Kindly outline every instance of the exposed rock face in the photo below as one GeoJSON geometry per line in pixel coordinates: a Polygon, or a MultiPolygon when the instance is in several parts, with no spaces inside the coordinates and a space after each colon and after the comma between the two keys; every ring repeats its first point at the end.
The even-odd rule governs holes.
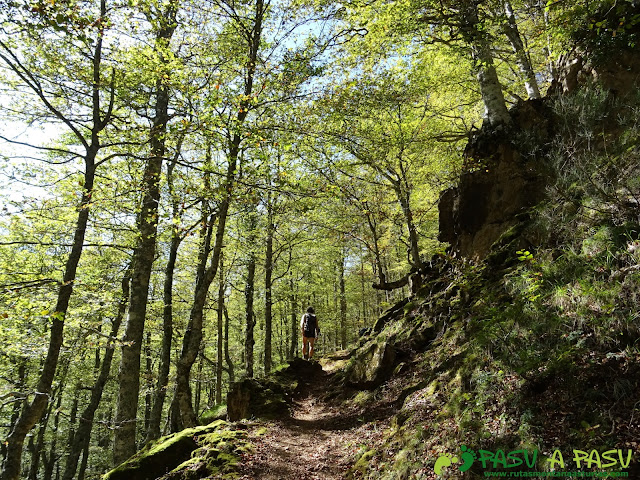
{"type": "Polygon", "coordinates": [[[454,251],[467,258],[482,259],[487,255],[492,244],[513,224],[516,215],[540,202],[544,197],[547,176],[536,152],[531,150],[534,146],[548,143],[551,133],[551,115],[543,100],[523,102],[511,110],[512,126],[493,130],[484,129],[468,143],[465,153],[467,172],[462,175],[458,187],[446,190],[441,196],[439,204],[440,224],[439,240],[450,243],[454,251]]]}
{"type": "Polygon", "coordinates": [[[467,258],[482,259],[487,255],[492,244],[510,227],[516,223],[515,216],[542,200],[550,175],[544,171],[545,150],[553,139],[553,116],[549,107],[558,96],[570,95],[589,84],[597,84],[614,98],[636,93],[640,81],[640,50],[635,45],[640,32],[640,23],[626,21],[638,14],[637,5],[627,2],[618,2],[615,6],[604,5],[595,11],[593,18],[610,27],[602,32],[592,26],[574,34],[575,47],[571,51],[560,57],[555,66],[554,79],[544,99],[522,102],[510,110],[511,124],[501,129],[482,128],[469,142],[465,152],[466,172],[460,178],[459,187],[444,191],[439,202],[440,224],[439,240],[450,243],[454,252],[467,258]],[[617,53],[613,56],[609,54],[611,48],[617,53]]]}
{"type": "Polygon", "coordinates": [[[287,368],[259,381],[254,379],[246,379],[233,383],[227,396],[227,413],[229,421],[237,421],[242,419],[255,417],[262,418],[273,418],[289,414],[291,396],[297,391],[300,384],[310,381],[317,375],[322,374],[322,368],[320,364],[299,359],[290,361],[287,368]]]}
{"type": "Polygon", "coordinates": [[[272,385],[264,384],[253,379],[245,379],[233,384],[227,396],[227,412],[229,421],[237,421],[242,419],[254,417],[271,418],[288,414],[289,406],[285,398],[283,390],[272,385]]]}
{"type": "Polygon", "coordinates": [[[387,379],[391,373],[393,369],[395,357],[395,350],[391,341],[386,341],[382,342],[372,341],[359,349],[355,357],[353,362],[348,369],[346,378],[348,383],[358,388],[373,388],[387,379]]]}

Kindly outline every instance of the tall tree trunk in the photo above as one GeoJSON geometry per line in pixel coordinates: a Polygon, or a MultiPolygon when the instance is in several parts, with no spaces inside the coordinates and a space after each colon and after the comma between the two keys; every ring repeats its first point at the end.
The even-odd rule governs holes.
{"type": "MultiPolygon", "coordinates": [[[[192,396],[189,377],[191,368],[197,357],[202,335],[202,326],[204,315],[204,306],[208,290],[208,284],[205,291],[203,284],[206,280],[208,259],[212,249],[211,244],[216,215],[210,213],[210,206],[207,199],[202,199],[202,226],[200,234],[200,246],[196,276],[196,297],[193,304],[190,319],[184,335],[181,355],[177,367],[176,388],[172,402],[170,412],[171,432],[179,431],[196,423],[195,412],[193,411],[192,396]],[[203,295],[201,308],[194,312],[196,304],[199,300],[199,295],[203,295]],[[185,412],[189,415],[186,421],[192,423],[185,423],[183,416],[185,412]]],[[[205,189],[210,189],[209,176],[207,173],[204,180],[205,189]]],[[[207,155],[207,164],[211,160],[209,149],[207,155]]]]}
{"type": "Polygon", "coordinates": [[[146,334],[145,348],[146,366],[145,375],[147,379],[145,388],[146,392],[145,397],[145,403],[144,426],[146,432],[147,430],[148,432],[153,399],[153,384],[151,380],[153,373],[153,367],[151,343],[151,332],[147,331],[146,334]]]}
{"type": "Polygon", "coordinates": [[[38,432],[36,436],[31,436],[27,446],[27,450],[30,454],[30,462],[28,472],[26,476],[27,480],[36,480],[39,478],[40,470],[40,461],[44,451],[44,439],[49,420],[53,409],[53,403],[50,403],[43,417],[39,423],[38,432]]]}
{"type": "MultiPolygon", "coordinates": [[[[209,287],[216,276],[222,251],[228,213],[232,201],[242,140],[242,134],[239,129],[246,119],[250,106],[250,100],[242,100],[234,124],[234,131],[230,136],[228,146],[228,165],[222,190],[224,196],[219,205],[217,216],[218,222],[210,265],[201,279],[197,281],[193,303],[187,328],[183,341],[183,346],[176,373],[177,377],[176,387],[171,409],[172,415],[172,428],[193,426],[197,423],[192,403],[189,380],[192,366],[200,349],[204,312],[209,287]]],[[[244,84],[244,98],[251,99],[262,33],[262,22],[266,9],[263,0],[256,0],[255,13],[252,27],[247,30],[247,60],[244,84]]]]}
{"type": "Polygon", "coordinates": [[[112,323],[108,341],[97,378],[91,390],[91,396],[88,404],[80,415],[78,428],[70,445],[62,480],[71,480],[75,475],[80,456],[84,450],[83,463],[86,464],[93,422],[102,397],[103,392],[110,375],[113,356],[115,352],[114,343],[117,339],[120,327],[125,315],[130,294],[131,264],[127,269],[121,283],[121,295],[116,316],[112,323]]]}
{"type": "MultiPolygon", "coordinates": [[[[53,440],[50,442],[48,456],[46,452],[43,452],[44,468],[42,479],[45,480],[51,480],[56,462],[57,458],[56,452],[57,444],[57,435],[54,435],[53,440]]],[[[60,408],[62,399],[62,393],[61,391],[56,403],[56,411],[54,419],[53,432],[57,432],[59,427],[60,408]]]]}
{"type": "Polygon", "coordinates": [[[495,67],[488,37],[481,27],[478,11],[478,3],[474,0],[461,0],[460,5],[461,16],[460,21],[462,25],[461,32],[465,41],[470,47],[476,75],[479,85],[482,99],[485,106],[485,118],[491,126],[510,123],[510,117],[507,110],[505,100],[495,67]]]}
{"type": "Polygon", "coordinates": [[[270,189],[267,193],[267,218],[266,241],[265,270],[265,335],[264,362],[265,374],[271,373],[272,363],[272,308],[273,266],[273,243],[275,228],[273,217],[273,201],[270,189]]]}
{"type": "Polygon", "coordinates": [[[513,49],[516,57],[516,62],[519,68],[521,76],[522,76],[529,99],[539,99],[541,96],[535,74],[531,62],[529,54],[526,50],[519,31],[511,3],[507,0],[504,0],[504,7],[506,19],[503,25],[503,30],[513,49]]]}
{"type": "Polygon", "coordinates": [[[371,212],[365,204],[365,208],[367,208],[366,216],[368,225],[371,233],[373,242],[372,246],[374,255],[375,263],[377,270],[379,281],[379,283],[383,285],[387,283],[387,279],[385,270],[383,266],[382,261],[379,244],[379,236],[378,232],[377,223],[371,212]]]}
{"type": "Polygon", "coordinates": [[[417,229],[413,217],[413,212],[410,203],[410,191],[408,187],[403,187],[399,180],[394,181],[394,188],[403,213],[408,231],[409,241],[409,262],[411,266],[418,269],[422,267],[422,261],[420,256],[419,239],[417,229]]]}
{"type": "Polygon", "coordinates": [[[215,397],[215,403],[219,406],[222,402],[222,385],[223,363],[223,332],[224,312],[225,286],[223,258],[220,258],[220,265],[219,286],[217,302],[217,357],[216,374],[215,397]]]}
{"type": "Polygon", "coordinates": [[[224,349],[225,361],[227,365],[227,369],[230,383],[235,381],[235,372],[234,365],[229,353],[229,328],[230,320],[227,308],[223,306],[224,310],[225,322],[224,345],[224,349]]]}
{"type": "MultiPolygon", "coordinates": [[[[133,264],[129,316],[126,326],[123,344],[119,375],[119,385],[114,442],[114,462],[117,466],[136,452],[136,435],[138,400],[140,388],[140,372],[141,352],[148,298],[150,278],[155,257],[160,195],[160,180],[165,151],[170,96],[166,81],[161,74],[156,81],[155,90],[156,100],[152,125],[149,133],[150,153],[143,176],[143,192],[142,205],[138,220],[139,239],[133,257],[133,264]]],[[[170,42],[176,27],[177,8],[176,1],[165,2],[161,18],[154,19],[159,25],[155,41],[155,49],[161,64],[168,62],[164,52],[169,48],[170,42]]]]}
{"type": "Polygon", "coordinates": [[[198,416],[200,409],[202,390],[203,379],[202,375],[203,365],[204,361],[200,355],[200,360],[198,364],[196,379],[196,392],[194,404],[194,412],[197,419],[197,415],[198,416]]]}
{"type": "Polygon", "coordinates": [[[255,277],[256,263],[255,254],[251,251],[247,269],[247,276],[245,286],[245,370],[247,378],[253,378],[254,374],[254,346],[255,342],[254,337],[255,317],[253,305],[254,299],[255,277]]]}
{"type": "Polygon", "coordinates": [[[78,470],[78,475],[77,480],[84,480],[87,468],[88,463],[89,451],[89,442],[86,442],[85,447],[82,453],[82,458],[81,462],[80,467],[78,470]]]}
{"type": "MultiPolygon", "coordinates": [[[[171,352],[173,336],[173,289],[174,275],[178,252],[182,239],[178,228],[175,224],[172,229],[168,260],[165,270],[165,277],[163,289],[163,324],[162,347],[158,371],[158,376],[154,392],[153,406],[150,415],[145,444],[160,437],[160,428],[163,408],[165,400],[171,363],[171,352]]],[[[172,201],[172,218],[176,221],[179,217],[179,204],[174,192],[173,181],[173,172],[176,165],[180,145],[179,145],[173,160],[167,167],[167,183],[172,201]]]]}
{"type": "Polygon", "coordinates": [[[341,348],[344,349],[347,347],[347,303],[346,299],[345,276],[345,257],[344,250],[339,261],[339,281],[340,315],[340,336],[341,348]]]}
{"type": "Polygon", "coordinates": [[[298,348],[298,340],[299,332],[300,328],[298,322],[298,317],[297,313],[298,307],[297,305],[294,287],[294,281],[293,276],[290,276],[289,283],[289,300],[291,312],[290,314],[291,328],[291,341],[288,356],[290,360],[296,357],[298,348]]]}

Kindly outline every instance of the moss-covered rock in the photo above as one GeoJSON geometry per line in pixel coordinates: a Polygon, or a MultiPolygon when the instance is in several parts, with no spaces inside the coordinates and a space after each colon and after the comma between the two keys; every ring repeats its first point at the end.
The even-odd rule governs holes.
{"type": "Polygon", "coordinates": [[[209,466],[211,456],[217,459],[217,468],[232,468],[237,461],[235,454],[238,450],[247,447],[247,443],[241,439],[244,433],[229,429],[226,422],[220,420],[210,424],[187,429],[177,433],[161,438],[147,446],[118,467],[104,475],[103,480],[153,480],[161,478],[174,479],[204,478],[200,476],[190,476],[190,472],[210,471],[209,466]],[[204,457],[207,461],[203,462],[204,457]]]}
{"type": "Polygon", "coordinates": [[[292,395],[298,391],[302,384],[312,381],[316,375],[322,374],[322,367],[319,363],[306,361],[299,359],[290,360],[288,366],[275,372],[267,378],[258,380],[254,379],[246,379],[233,383],[227,396],[227,412],[229,421],[236,421],[247,418],[275,418],[288,415],[291,402],[292,395]]]}
{"type": "Polygon", "coordinates": [[[367,473],[369,469],[369,464],[371,460],[376,454],[376,450],[372,449],[367,449],[369,450],[365,450],[348,472],[346,478],[350,480],[350,479],[359,478],[363,475],[367,473]]]}
{"type": "Polygon", "coordinates": [[[377,341],[373,341],[368,343],[361,348],[354,357],[347,371],[346,380],[352,385],[358,388],[372,388],[382,383],[393,371],[396,354],[394,347],[390,341],[378,337],[377,341]]]}
{"type": "Polygon", "coordinates": [[[213,422],[217,420],[225,420],[227,417],[227,408],[226,404],[220,404],[222,405],[217,405],[212,408],[206,410],[200,415],[199,420],[199,424],[208,424],[213,422]]]}

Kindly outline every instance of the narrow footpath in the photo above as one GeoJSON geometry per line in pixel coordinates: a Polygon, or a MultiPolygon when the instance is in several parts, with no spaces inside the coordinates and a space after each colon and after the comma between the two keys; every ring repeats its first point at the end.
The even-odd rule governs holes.
{"type": "Polygon", "coordinates": [[[324,371],[309,382],[294,400],[290,417],[271,421],[260,422],[249,430],[249,440],[255,448],[252,452],[244,455],[240,469],[241,478],[247,480],[263,479],[268,480],[320,480],[344,479],[364,448],[380,440],[381,434],[347,405],[338,405],[322,400],[327,389],[330,372],[324,371]]]}

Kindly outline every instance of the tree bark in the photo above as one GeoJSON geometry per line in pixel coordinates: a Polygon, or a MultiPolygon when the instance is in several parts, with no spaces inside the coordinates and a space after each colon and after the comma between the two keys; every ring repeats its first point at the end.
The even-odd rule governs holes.
{"type": "Polygon", "coordinates": [[[397,186],[396,191],[398,198],[405,220],[408,231],[409,239],[409,260],[412,267],[419,269],[422,267],[422,261],[420,255],[419,241],[417,229],[413,217],[413,213],[410,204],[410,196],[408,190],[397,186]]]}
{"type": "Polygon", "coordinates": [[[476,75],[479,85],[482,99],[485,106],[485,117],[489,125],[493,126],[510,124],[510,117],[508,113],[501,85],[499,81],[493,60],[490,43],[487,36],[481,29],[478,11],[478,6],[476,0],[462,0],[460,4],[461,14],[460,20],[462,25],[461,33],[466,42],[470,47],[476,75]]]}
{"type": "Polygon", "coordinates": [[[215,397],[215,401],[218,406],[222,403],[222,385],[223,363],[223,332],[224,312],[225,286],[223,258],[221,258],[220,263],[219,288],[217,302],[217,355],[216,376],[215,397]]]}
{"type": "Polygon", "coordinates": [[[225,319],[224,348],[225,361],[227,365],[227,369],[230,383],[235,381],[235,372],[234,365],[229,353],[229,328],[230,320],[227,308],[223,305],[225,319]]]}
{"type": "Polygon", "coordinates": [[[272,310],[273,264],[273,243],[275,228],[273,217],[273,201],[270,189],[267,193],[267,218],[266,241],[265,266],[265,335],[264,362],[265,374],[270,374],[272,366],[272,318],[273,320],[272,310]]]}
{"type": "Polygon", "coordinates": [[[530,57],[524,46],[517,24],[513,9],[509,1],[505,0],[504,5],[506,20],[503,25],[503,30],[513,49],[516,57],[516,62],[519,68],[521,76],[522,76],[529,99],[540,99],[541,96],[535,74],[531,62],[530,57]]]}
{"type": "Polygon", "coordinates": [[[341,348],[344,349],[347,347],[347,303],[346,299],[345,276],[345,258],[344,251],[339,260],[339,276],[340,320],[340,338],[341,348]]]}
{"type": "Polygon", "coordinates": [[[294,280],[292,275],[289,280],[289,300],[291,312],[290,314],[291,324],[291,341],[289,350],[288,355],[289,359],[295,358],[298,348],[298,340],[299,332],[300,328],[298,324],[297,305],[294,287],[294,280]]]}
{"type": "MultiPolygon", "coordinates": [[[[49,447],[49,453],[43,452],[43,459],[44,469],[42,479],[45,480],[51,480],[56,462],[57,458],[56,452],[57,442],[57,435],[54,436],[49,447]]],[[[56,404],[56,411],[54,419],[53,431],[57,433],[59,426],[60,409],[62,397],[62,393],[61,391],[56,404]]]]}
{"type": "MultiPolygon", "coordinates": [[[[160,200],[160,180],[165,151],[170,95],[165,79],[161,76],[156,81],[155,91],[156,99],[153,121],[149,134],[150,144],[150,156],[146,164],[143,176],[143,192],[142,205],[138,220],[139,239],[133,258],[133,264],[129,316],[125,330],[119,376],[119,386],[114,443],[114,462],[117,466],[136,452],[136,433],[138,402],[140,387],[140,372],[141,352],[148,297],[150,278],[155,256],[158,219],[158,208],[160,200]]],[[[156,37],[155,49],[161,63],[167,61],[163,52],[168,48],[176,26],[177,6],[175,1],[169,1],[165,5],[160,24],[156,37]]]]}
{"type": "Polygon", "coordinates": [[[253,378],[254,374],[254,346],[255,342],[254,337],[255,318],[253,305],[254,299],[255,277],[256,263],[255,254],[251,251],[247,269],[247,276],[245,286],[245,371],[247,378],[253,378]]]}

